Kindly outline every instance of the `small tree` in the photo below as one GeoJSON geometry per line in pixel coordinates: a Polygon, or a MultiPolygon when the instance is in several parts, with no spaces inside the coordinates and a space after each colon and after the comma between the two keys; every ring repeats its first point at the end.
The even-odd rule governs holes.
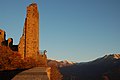
{"type": "Polygon", "coordinates": [[[3,47],[0,47],[1,48],[0,51],[0,69],[3,70],[8,70],[18,68],[22,66],[21,64],[22,62],[21,55],[19,53],[15,52],[13,52],[10,48],[6,46],[1,46],[3,47]]]}

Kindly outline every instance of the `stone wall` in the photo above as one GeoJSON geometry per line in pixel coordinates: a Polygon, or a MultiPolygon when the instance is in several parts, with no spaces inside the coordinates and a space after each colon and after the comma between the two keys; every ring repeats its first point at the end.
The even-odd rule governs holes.
{"type": "Polygon", "coordinates": [[[32,68],[21,72],[14,77],[13,78],[12,80],[50,80],[50,72],[51,68],[49,67],[34,67],[36,68],[32,68]]]}
{"type": "Polygon", "coordinates": [[[0,47],[5,40],[6,40],[6,36],[5,31],[0,29],[0,47]]]}

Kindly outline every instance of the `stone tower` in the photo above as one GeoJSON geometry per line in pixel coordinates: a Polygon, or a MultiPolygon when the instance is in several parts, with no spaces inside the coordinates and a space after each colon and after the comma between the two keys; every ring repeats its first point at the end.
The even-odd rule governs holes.
{"type": "Polygon", "coordinates": [[[0,29],[0,47],[5,40],[6,40],[6,36],[5,31],[4,31],[0,29]]]}
{"type": "Polygon", "coordinates": [[[33,59],[37,59],[37,55],[39,52],[39,14],[38,10],[37,5],[36,3],[34,3],[30,4],[27,8],[27,13],[24,25],[23,34],[21,38],[20,37],[20,42],[18,46],[18,51],[22,56],[23,58],[28,57],[32,57],[33,59]]]}

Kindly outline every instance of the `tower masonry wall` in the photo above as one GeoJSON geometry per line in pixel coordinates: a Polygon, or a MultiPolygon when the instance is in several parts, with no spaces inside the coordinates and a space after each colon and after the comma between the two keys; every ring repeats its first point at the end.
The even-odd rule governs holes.
{"type": "Polygon", "coordinates": [[[6,38],[6,34],[5,31],[4,31],[0,29],[0,47],[2,45],[3,41],[7,40],[4,38],[6,38]]]}
{"type": "Polygon", "coordinates": [[[23,34],[20,40],[19,46],[18,48],[19,54],[20,52],[23,56],[24,57],[31,57],[35,59],[37,59],[37,55],[39,52],[39,14],[38,10],[37,5],[36,3],[34,3],[30,4],[27,8],[27,13],[24,26],[23,34]]]}

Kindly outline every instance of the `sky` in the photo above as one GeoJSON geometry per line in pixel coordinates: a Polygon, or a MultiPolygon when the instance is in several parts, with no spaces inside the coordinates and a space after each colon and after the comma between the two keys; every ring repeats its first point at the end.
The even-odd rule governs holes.
{"type": "Polygon", "coordinates": [[[120,53],[120,0],[0,0],[0,29],[6,30],[7,38],[13,38],[15,44],[17,45],[22,34],[23,30],[24,23],[26,15],[26,7],[33,2],[36,2],[38,5],[40,16],[40,44],[40,50],[47,50],[47,57],[50,59],[63,60],[67,60],[75,62],[81,62],[90,61],[108,54],[120,53]]]}

